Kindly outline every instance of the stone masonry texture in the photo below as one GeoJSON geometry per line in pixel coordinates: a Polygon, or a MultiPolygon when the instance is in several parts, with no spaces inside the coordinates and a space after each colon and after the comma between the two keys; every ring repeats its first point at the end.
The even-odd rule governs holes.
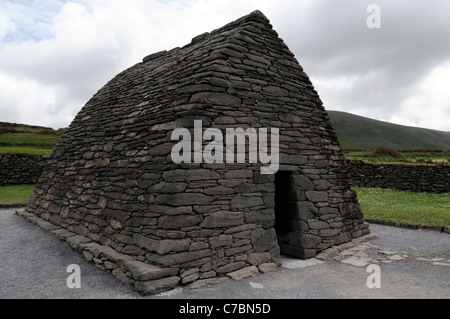
{"type": "Polygon", "coordinates": [[[435,165],[431,166],[425,165],[385,165],[366,163],[359,161],[347,161],[347,165],[351,173],[352,185],[362,187],[382,188],[406,190],[418,192],[437,193],[450,193],[450,165],[435,165]]]}
{"type": "Polygon", "coordinates": [[[0,186],[8,185],[31,184],[36,184],[40,175],[41,175],[46,163],[48,156],[13,155],[3,154],[5,155],[0,155],[0,186]]]}
{"type": "Polygon", "coordinates": [[[241,277],[247,273],[263,272],[281,264],[280,253],[289,254],[305,260],[334,245],[340,244],[369,233],[354,191],[350,190],[349,175],[344,158],[328,116],[316,91],[292,53],[273,29],[268,19],[258,10],[217,30],[197,36],[186,46],[149,55],[141,62],[118,74],[94,95],[81,110],[59,141],[41,176],[26,208],[21,214],[81,251],[85,257],[145,294],[152,294],[202,280],[209,280],[223,276],[241,277]],[[261,163],[189,163],[175,164],[171,158],[171,151],[176,142],[170,139],[174,128],[194,128],[194,120],[201,120],[204,128],[280,128],[280,168],[276,174],[261,174],[261,163]]]}

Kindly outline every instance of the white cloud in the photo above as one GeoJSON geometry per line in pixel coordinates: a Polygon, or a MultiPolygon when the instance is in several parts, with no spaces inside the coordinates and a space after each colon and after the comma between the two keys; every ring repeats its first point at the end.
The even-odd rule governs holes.
{"type": "Polygon", "coordinates": [[[450,61],[436,67],[427,75],[425,79],[418,84],[414,94],[406,99],[400,106],[400,115],[393,116],[389,120],[395,123],[416,126],[432,128],[439,130],[449,130],[450,110],[450,91],[448,87],[450,79],[450,61]]]}
{"type": "MultiPolygon", "coordinates": [[[[67,126],[70,122],[67,115],[71,114],[75,115],[94,93],[116,74],[138,62],[146,55],[189,43],[192,37],[218,27],[251,11],[256,7],[257,1],[251,1],[240,6],[232,6],[230,1],[169,1],[164,3],[156,1],[91,0],[93,1],[69,1],[63,4],[59,3],[58,10],[51,18],[47,17],[52,10],[42,4],[36,8],[37,12],[31,13],[29,7],[10,3],[9,13],[20,23],[26,19],[17,11],[24,11],[35,23],[36,30],[30,25],[23,26],[16,35],[16,41],[10,41],[4,44],[0,51],[0,75],[5,83],[9,83],[10,87],[23,88],[17,96],[10,94],[0,100],[0,111],[3,120],[22,122],[31,121],[36,124],[45,125],[67,126]],[[25,115],[26,106],[41,109],[41,116],[31,118],[25,115]],[[46,92],[53,92],[53,102],[36,95],[37,87],[46,92]],[[59,112],[66,114],[58,120],[54,115],[55,102],[59,112]],[[34,36],[27,38],[22,35],[24,29],[34,36]],[[16,103],[16,111],[6,110],[16,103]],[[25,95],[29,97],[25,103],[25,95]],[[32,105],[33,99],[37,104],[32,105]],[[228,10],[233,7],[237,9],[228,10]]],[[[3,21],[0,25],[4,35],[12,30],[5,27],[3,21]]],[[[11,24],[7,16],[1,15],[1,20],[11,24]]]]}
{"type": "Polygon", "coordinates": [[[0,107],[2,112],[2,120],[9,119],[14,122],[14,119],[20,119],[19,123],[34,124],[45,123],[57,127],[61,120],[69,122],[74,115],[69,113],[64,109],[59,109],[57,101],[57,93],[53,88],[42,85],[35,81],[21,78],[8,77],[0,74],[0,99],[1,103],[0,107]]]}
{"type": "Polygon", "coordinates": [[[256,9],[260,9],[269,19],[311,78],[327,109],[337,109],[375,118],[450,130],[449,124],[444,121],[448,112],[448,96],[441,83],[448,83],[448,72],[437,69],[429,74],[431,69],[443,64],[450,51],[449,3],[445,0],[430,0],[433,4],[423,3],[411,5],[407,0],[401,5],[384,0],[379,0],[381,7],[382,29],[372,31],[366,27],[367,5],[374,1],[286,0],[223,0],[219,1],[197,0],[71,0],[36,0],[32,2],[23,1],[1,0],[0,5],[0,79],[10,92],[0,94],[0,120],[22,122],[29,120],[38,125],[67,126],[73,117],[97,90],[118,73],[140,61],[146,55],[189,43],[192,37],[217,28],[256,9]],[[41,109],[40,114],[30,117],[34,109],[41,109]],[[427,104],[428,113],[421,106],[427,104]],[[15,112],[11,111],[11,105],[15,105],[15,112]]]}

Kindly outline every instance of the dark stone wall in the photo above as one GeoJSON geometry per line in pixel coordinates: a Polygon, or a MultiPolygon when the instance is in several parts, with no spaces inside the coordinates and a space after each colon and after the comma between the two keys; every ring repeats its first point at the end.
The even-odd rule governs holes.
{"type": "Polygon", "coordinates": [[[436,165],[432,166],[420,165],[384,165],[365,163],[361,161],[353,161],[347,160],[347,165],[351,174],[354,186],[362,187],[385,188],[414,191],[415,192],[446,193],[450,192],[450,165],[436,165]]]}
{"type": "Polygon", "coordinates": [[[36,184],[40,175],[41,175],[49,157],[47,156],[39,156],[17,155],[0,155],[0,186],[9,185],[32,184],[36,184]]]}

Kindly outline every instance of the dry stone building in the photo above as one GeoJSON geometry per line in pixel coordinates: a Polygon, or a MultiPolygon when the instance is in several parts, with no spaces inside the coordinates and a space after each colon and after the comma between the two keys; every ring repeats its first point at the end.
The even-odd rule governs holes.
{"type": "MultiPolygon", "coordinates": [[[[349,175],[338,141],[318,94],[294,56],[261,12],[256,11],[219,29],[196,37],[186,46],[149,55],[143,61],[120,73],[96,93],[80,111],[58,143],[22,215],[80,250],[86,257],[144,293],[151,294],[195,281],[226,276],[269,271],[280,265],[280,252],[305,259],[329,247],[369,233],[354,191],[350,190],[349,175]],[[174,163],[172,151],[179,141],[171,137],[175,129],[183,128],[195,135],[196,123],[202,125],[202,134],[208,128],[218,129],[225,134],[227,128],[279,129],[279,164],[277,172],[267,174],[262,171],[263,162],[251,160],[250,151],[244,155],[244,161],[198,161],[174,163]]],[[[203,136],[201,148],[211,142],[203,136]]],[[[268,154],[276,149],[269,142],[268,154]]],[[[247,136],[246,144],[251,148],[251,138],[247,136]]]]}

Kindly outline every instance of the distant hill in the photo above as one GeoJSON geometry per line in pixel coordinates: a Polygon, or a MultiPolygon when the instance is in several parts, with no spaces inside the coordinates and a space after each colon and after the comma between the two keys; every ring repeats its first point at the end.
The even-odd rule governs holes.
{"type": "Polygon", "coordinates": [[[17,154],[42,155],[51,154],[54,146],[58,141],[63,132],[63,129],[57,130],[53,130],[52,128],[4,122],[0,122],[0,154],[17,154]]]}
{"type": "Polygon", "coordinates": [[[64,129],[55,130],[51,128],[42,126],[38,126],[30,125],[5,122],[0,121],[0,134],[21,132],[26,133],[49,134],[61,134],[62,130],[64,129]]]}
{"type": "Polygon", "coordinates": [[[378,147],[386,147],[399,150],[417,150],[421,149],[438,150],[450,150],[450,132],[439,131],[435,130],[406,126],[394,124],[338,111],[327,111],[332,122],[342,148],[345,149],[358,149],[365,150],[374,149],[378,147]]]}

